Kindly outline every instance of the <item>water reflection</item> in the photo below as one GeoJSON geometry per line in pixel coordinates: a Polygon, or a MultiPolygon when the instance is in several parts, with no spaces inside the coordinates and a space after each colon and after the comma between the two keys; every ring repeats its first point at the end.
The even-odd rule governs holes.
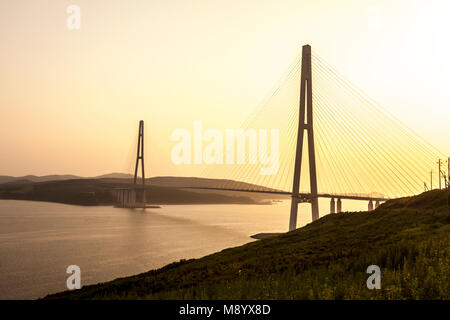
{"type": "MultiPolygon", "coordinates": [[[[99,207],[86,207],[40,202],[0,200],[0,299],[27,299],[40,297],[66,289],[65,284],[68,276],[65,272],[68,265],[74,264],[80,266],[81,270],[82,285],[92,284],[139,273],[163,266],[174,261],[199,257],[231,247],[254,241],[250,236],[257,233],[283,232],[287,230],[290,204],[288,200],[271,205],[168,205],[158,209],[122,209],[105,206],[99,207]]],[[[299,226],[305,225],[311,221],[309,208],[307,204],[300,205],[299,226]]],[[[329,203],[325,200],[320,203],[322,215],[329,211],[329,203]]],[[[353,205],[346,210],[355,209],[353,205]]]]}

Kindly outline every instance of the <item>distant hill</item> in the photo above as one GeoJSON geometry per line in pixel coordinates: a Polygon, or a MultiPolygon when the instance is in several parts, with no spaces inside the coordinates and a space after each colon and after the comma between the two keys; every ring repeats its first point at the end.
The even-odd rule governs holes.
{"type": "MultiPolygon", "coordinates": [[[[64,180],[65,179],[39,182],[33,182],[29,180],[16,180],[0,184],[0,199],[28,200],[37,201],[44,201],[78,205],[112,205],[116,202],[111,190],[115,188],[123,188],[132,187],[132,179],[114,178],[115,175],[110,175],[106,178],[88,178],[64,180]]],[[[163,182],[160,185],[150,184],[151,178],[146,185],[147,203],[152,204],[263,204],[271,204],[270,199],[277,199],[276,196],[261,194],[253,195],[227,191],[213,190],[193,190],[185,189],[190,180],[186,180],[182,186],[185,188],[178,188],[174,180],[170,183],[173,187],[165,186],[163,182]]],[[[210,184],[214,181],[208,181],[210,184]]]]}
{"type": "Polygon", "coordinates": [[[97,176],[91,178],[96,179],[103,179],[107,178],[122,179],[133,179],[135,175],[123,173],[110,173],[108,174],[101,175],[97,176]]]}
{"type": "MultiPolygon", "coordinates": [[[[234,188],[251,189],[259,188],[261,190],[274,190],[272,189],[266,188],[252,184],[230,180],[224,179],[214,179],[191,177],[157,176],[159,177],[146,178],[146,184],[165,187],[210,187],[233,186],[234,188]]],[[[36,182],[57,181],[77,179],[119,179],[130,180],[134,178],[135,175],[123,173],[110,173],[92,177],[84,177],[73,175],[52,175],[40,176],[30,175],[17,177],[9,176],[0,176],[0,184],[4,183],[17,182],[23,183],[30,182],[36,182]]]]}
{"type": "Polygon", "coordinates": [[[122,173],[110,173],[93,177],[83,177],[75,175],[47,175],[43,176],[29,175],[17,177],[11,176],[0,176],[0,184],[4,183],[15,182],[19,181],[23,183],[30,182],[35,182],[56,181],[76,179],[98,179],[109,178],[128,179],[132,179],[134,175],[122,173]]]}
{"type": "Polygon", "coordinates": [[[146,179],[146,183],[150,185],[161,186],[166,187],[189,188],[231,188],[247,190],[263,190],[272,191],[276,189],[273,189],[257,185],[233,180],[223,179],[197,178],[199,177],[182,177],[164,176],[159,177],[154,177],[146,179]]]}
{"type": "Polygon", "coordinates": [[[71,175],[49,175],[43,176],[27,175],[25,176],[18,177],[8,176],[0,176],[0,184],[4,183],[15,182],[13,181],[32,182],[56,181],[73,179],[77,179],[81,178],[79,176],[71,175]]]}
{"type": "Polygon", "coordinates": [[[297,230],[212,254],[199,259],[182,260],[168,265],[162,268],[137,275],[95,285],[85,286],[79,290],[63,292],[46,297],[52,299],[224,299],[231,300],[250,299],[450,299],[450,208],[448,204],[450,194],[449,190],[434,190],[415,197],[390,200],[372,212],[330,214],[297,230]],[[381,290],[367,290],[366,283],[369,276],[365,270],[372,264],[381,268],[381,290]]]}
{"type": "MultiPolygon", "coordinates": [[[[257,202],[265,201],[268,199],[281,199],[287,197],[283,195],[269,194],[248,193],[244,194],[231,191],[219,190],[204,190],[195,188],[231,188],[247,190],[275,190],[272,189],[248,183],[224,179],[212,179],[192,177],[184,177],[163,176],[159,177],[146,178],[146,185],[149,187],[154,187],[154,190],[161,190],[157,188],[174,188],[183,189],[196,197],[198,193],[228,196],[248,199],[247,204],[252,199],[257,202]]],[[[107,185],[124,185],[132,183],[134,176],[130,174],[120,173],[110,173],[89,178],[72,175],[58,175],[36,176],[31,175],[20,177],[0,176],[0,198],[17,197],[18,195],[24,199],[24,195],[20,192],[9,193],[4,190],[10,189],[14,186],[25,185],[46,182],[56,182],[52,185],[64,185],[65,189],[70,183],[75,188],[71,191],[75,193],[77,186],[81,187],[82,183],[76,180],[86,180],[90,186],[101,186],[105,189],[107,185]],[[61,184],[55,184],[59,181],[68,181],[67,183],[61,184]],[[93,182],[101,182],[101,184],[93,182]]],[[[111,203],[111,200],[102,199],[98,199],[97,203],[111,203]]],[[[64,200],[63,203],[86,204],[82,203],[64,200]]],[[[166,199],[166,203],[175,203],[178,199],[173,199],[170,201],[166,199]]],[[[55,197],[59,191],[54,189],[55,197]]],[[[45,198],[53,198],[49,194],[45,198]]],[[[224,199],[224,203],[229,203],[228,200],[224,199]]],[[[88,203],[95,202],[91,199],[88,203]]],[[[35,188],[41,188],[40,185],[35,188]]]]}

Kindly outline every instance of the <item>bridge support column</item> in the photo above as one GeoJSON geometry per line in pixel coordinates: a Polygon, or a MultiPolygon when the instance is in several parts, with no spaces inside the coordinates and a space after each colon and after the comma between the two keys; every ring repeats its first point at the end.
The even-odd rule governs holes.
{"type": "Polygon", "coordinates": [[[133,203],[133,194],[134,194],[133,190],[130,190],[129,195],[129,208],[134,208],[133,203]]]}
{"type": "Polygon", "coordinates": [[[373,209],[374,209],[372,200],[369,200],[368,207],[368,211],[373,211],[373,209]]]}
{"type": "Polygon", "coordinates": [[[134,190],[132,190],[131,197],[131,206],[132,208],[136,208],[136,191],[134,190]]]}
{"type": "Polygon", "coordinates": [[[132,192],[131,190],[127,190],[126,207],[128,208],[132,208],[132,192]]]}
{"type": "Polygon", "coordinates": [[[290,214],[289,231],[295,230],[297,226],[297,219],[298,209],[299,197],[294,195],[292,195],[291,198],[291,207],[290,214]]]}
{"type": "Polygon", "coordinates": [[[380,203],[378,200],[375,202],[375,209],[379,207],[380,203]]]}
{"type": "Polygon", "coordinates": [[[299,198],[298,197],[300,184],[301,166],[303,150],[303,143],[305,131],[307,131],[308,147],[310,187],[310,199],[312,214],[312,221],[318,220],[319,216],[317,181],[315,155],[313,127],[312,82],[311,51],[311,46],[306,45],[302,47],[302,64],[300,86],[299,117],[295,163],[292,194],[290,219],[289,226],[289,231],[296,229],[299,198]]]}
{"type": "Polygon", "coordinates": [[[127,193],[125,189],[123,192],[122,205],[122,207],[126,208],[127,206],[128,193],[127,193]]]}
{"type": "Polygon", "coordinates": [[[123,207],[121,208],[125,207],[125,190],[121,190],[120,203],[120,207],[123,207]]]}
{"type": "Polygon", "coordinates": [[[335,201],[333,197],[330,202],[330,213],[332,214],[336,213],[335,206],[335,201]]]}
{"type": "Polygon", "coordinates": [[[341,213],[342,211],[342,203],[340,198],[338,198],[337,203],[337,213],[341,213]]]}
{"type": "Polygon", "coordinates": [[[116,205],[117,207],[126,208],[136,208],[136,191],[133,189],[128,189],[122,188],[124,189],[119,189],[113,190],[113,194],[115,195],[116,199],[116,205]]]}
{"type": "Polygon", "coordinates": [[[117,199],[117,205],[120,206],[121,206],[122,200],[122,194],[121,190],[118,190],[116,195],[117,199]]]}
{"type": "Polygon", "coordinates": [[[143,193],[142,206],[144,210],[146,207],[146,191],[144,186],[143,193]]]}

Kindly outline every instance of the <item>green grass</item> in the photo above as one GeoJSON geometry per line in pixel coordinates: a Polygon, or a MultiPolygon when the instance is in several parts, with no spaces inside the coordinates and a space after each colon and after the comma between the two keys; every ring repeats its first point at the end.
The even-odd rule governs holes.
{"type": "Polygon", "coordinates": [[[52,295],[46,298],[73,299],[448,299],[450,295],[450,257],[449,253],[450,235],[450,213],[448,205],[449,192],[436,190],[415,197],[392,200],[371,212],[328,215],[300,229],[275,237],[257,241],[198,259],[177,262],[163,268],[97,285],[87,286],[80,290],[52,295]],[[367,267],[373,264],[381,266],[381,290],[367,290],[366,281],[369,275],[365,273],[367,267]]]}

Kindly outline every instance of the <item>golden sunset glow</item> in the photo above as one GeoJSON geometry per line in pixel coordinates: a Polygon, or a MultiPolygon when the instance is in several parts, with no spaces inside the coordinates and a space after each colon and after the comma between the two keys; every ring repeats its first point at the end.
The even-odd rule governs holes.
{"type": "Polygon", "coordinates": [[[270,92],[277,81],[300,53],[302,44],[311,44],[313,50],[408,126],[444,153],[450,153],[449,124],[450,117],[448,79],[450,72],[450,48],[447,35],[450,25],[448,18],[449,4],[444,1],[237,1],[231,5],[229,1],[139,1],[125,2],[116,0],[38,1],[17,0],[0,3],[0,32],[2,41],[0,91],[0,124],[1,174],[15,175],[74,174],[89,176],[110,172],[132,172],[138,121],[142,119],[146,124],[146,163],[149,175],[197,175],[204,169],[199,166],[176,166],[169,160],[173,144],[169,137],[176,128],[191,129],[195,120],[202,120],[205,126],[222,130],[238,127],[270,92]],[[81,30],[67,30],[67,6],[73,3],[81,7],[81,30]]]}
{"type": "Polygon", "coordinates": [[[24,311],[66,316],[68,308],[56,300],[102,300],[102,303],[77,304],[69,314],[134,315],[170,319],[234,318],[289,319],[309,313],[307,300],[314,300],[310,313],[354,314],[354,305],[374,300],[390,300],[415,313],[412,300],[448,300],[450,296],[449,275],[450,257],[450,39],[450,0],[0,0],[0,300],[53,300],[20,307],[15,301],[9,305],[14,315],[24,311]],[[131,305],[117,300],[152,300],[131,305]]]}

